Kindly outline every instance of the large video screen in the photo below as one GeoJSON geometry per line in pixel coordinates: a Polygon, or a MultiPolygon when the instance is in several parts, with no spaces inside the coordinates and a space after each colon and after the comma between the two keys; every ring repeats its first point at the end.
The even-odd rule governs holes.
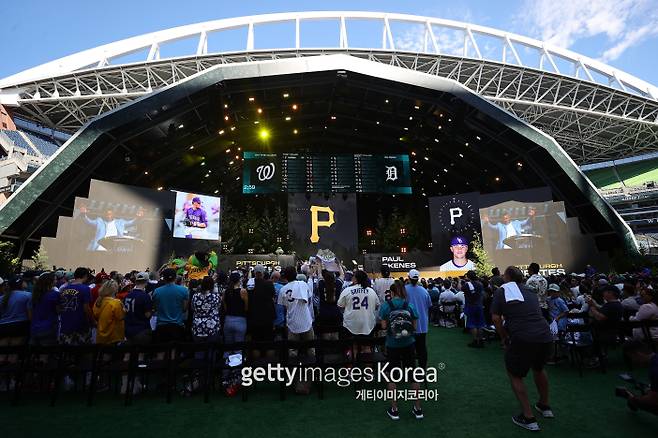
{"type": "Polygon", "coordinates": [[[412,194],[408,155],[360,154],[285,153],[244,152],[243,187],[243,194],[288,193],[361,193],[412,194]]]}
{"type": "Polygon", "coordinates": [[[358,252],[357,229],[357,207],[356,194],[344,194],[331,196],[291,194],[288,197],[288,230],[293,242],[297,254],[303,258],[316,254],[321,250],[331,250],[342,260],[349,260],[358,252]]]}
{"type": "Polygon", "coordinates": [[[544,273],[566,272],[574,260],[564,203],[552,201],[550,189],[540,188],[508,192],[502,192],[484,195],[474,192],[457,195],[430,198],[430,209],[434,255],[440,272],[446,276],[458,276],[475,267],[472,251],[477,232],[481,237],[483,246],[493,264],[503,269],[511,264],[524,269],[530,262],[537,262],[544,273]]]}
{"type": "Polygon", "coordinates": [[[209,240],[220,240],[220,225],[221,199],[217,197],[179,191],[176,194],[176,201],[173,231],[173,237],[178,238],[209,240]]]}
{"type": "Polygon", "coordinates": [[[91,180],[88,198],[75,198],[73,217],[60,217],[55,238],[43,238],[42,243],[48,255],[49,264],[65,267],[87,266],[120,270],[157,268],[160,261],[160,252],[163,243],[171,232],[164,219],[168,214],[165,207],[169,205],[172,211],[175,197],[173,193],[94,180],[91,180]]]}

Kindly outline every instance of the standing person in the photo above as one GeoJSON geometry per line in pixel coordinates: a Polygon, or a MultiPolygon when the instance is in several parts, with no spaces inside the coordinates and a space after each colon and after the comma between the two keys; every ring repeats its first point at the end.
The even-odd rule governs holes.
{"type": "Polygon", "coordinates": [[[495,291],[491,307],[492,319],[505,350],[505,365],[512,389],[522,408],[522,412],[512,418],[513,423],[528,430],[538,431],[540,428],[530,406],[527,391],[523,380],[531,368],[539,395],[539,401],[533,406],[544,418],[553,418],[554,415],[549,405],[549,383],[544,367],[551,353],[552,337],[548,323],[542,314],[537,294],[523,283],[523,275],[519,268],[512,266],[505,269],[503,286],[495,291]]]}
{"type": "Polygon", "coordinates": [[[224,293],[222,302],[224,319],[223,324],[224,342],[228,344],[239,342],[244,342],[247,329],[247,314],[249,307],[249,298],[247,290],[242,287],[241,276],[240,272],[235,271],[230,274],[228,287],[224,293]]]}
{"type": "Polygon", "coordinates": [[[184,323],[184,315],[187,309],[189,294],[187,288],[176,284],[177,276],[176,271],[170,267],[162,271],[162,277],[165,283],[164,285],[156,289],[153,294],[153,301],[157,322],[154,339],[158,343],[179,342],[185,339],[184,323]]]}
{"type": "Polygon", "coordinates": [[[297,273],[295,267],[286,267],[282,273],[288,282],[281,288],[278,300],[278,303],[286,306],[286,322],[288,333],[288,339],[294,341],[306,341],[313,340],[315,336],[313,329],[313,296],[306,281],[297,280],[297,273]]]}
{"type": "Polygon", "coordinates": [[[254,288],[249,293],[248,330],[252,340],[259,342],[273,341],[274,337],[274,321],[276,317],[275,304],[274,306],[275,290],[274,286],[271,281],[264,278],[265,272],[265,267],[261,264],[257,264],[254,268],[254,288]]]}
{"type": "Polygon", "coordinates": [[[405,285],[407,299],[414,307],[418,313],[418,317],[415,335],[415,348],[419,366],[423,368],[427,368],[427,356],[426,337],[428,330],[429,310],[431,306],[431,300],[428,291],[418,284],[420,274],[418,270],[413,269],[408,272],[409,284],[405,285]]]}
{"type": "Polygon", "coordinates": [[[373,288],[377,294],[381,303],[383,303],[389,299],[391,295],[390,291],[390,287],[394,281],[390,276],[390,268],[387,264],[382,264],[380,268],[381,278],[376,278],[373,282],[373,288]]]}
{"type": "Polygon", "coordinates": [[[21,276],[13,278],[8,282],[0,278],[0,289],[4,289],[0,303],[0,345],[24,345],[29,338],[30,331],[31,307],[32,294],[24,290],[26,286],[21,276]]]}
{"type": "Polygon", "coordinates": [[[539,272],[540,266],[534,262],[528,266],[528,271],[529,277],[526,283],[526,285],[534,291],[537,295],[542,313],[547,320],[549,319],[547,304],[547,294],[548,282],[539,272]]]}
{"type": "Polygon", "coordinates": [[[127,341],[131,344],[147,344],[151,342],[152,338],[152,331],[150,321],[152,315],[153,303],[150,295],[145,291],[149,280],[149,274],[145,272],[140,272],[135,277],[135,286],[124,299],[125,325],[125,333],[127,341]]]}
{"type": "Polygon", "coordinates": [[[366,273],[361,270],[357,270],[354,274],[352,282],[353,284],[342,291],[337,302],[338,306],[344,309],[343,316],[343,327],[352,335],[371,335],[376,323],[380,302],[376,292],[369,285],[369,279],[366,273]]]}
{"type": "Polygon", "coordinates": [[[481,330],[486,324],[484,314],[484,289],[482,284],[477,279],[475,271],[467,271],[466,277],[470,280],[465,282],[462,285],[465,300],[464,313],[466,317],[466,328],[470,330],[473,337],[473,341],[467,345],[472,348],[484,348],[484,342],[481,336],[481,330]]]}
{"type": "Polygon", "coordinates": [[[125,336],[124,313],[123,303],[115,297],[119,290],[119,285],[113,280],[109,280],[103,284],[99,291],[99,296],[94,305],[93,313],[98,322],[97,327],[96,344],[115,345],[123,341],[125,336]]]}
{"type": "Polygon", "coordinates": [[[73,276],[73,280],[61,288],[59,295],[59,305],[61,325],[60,330],[60,343],[67,345],[77,345],[88,344],[92,342],[91,329],[94,325],[94,321],[91,309],[89,305],[91,299],[90,288],[86,283],[89,277],[89,269],[80,267],[75,270],[73,276]]]}
{"type": "Polygon", "coordinates": [[[32,314],[30,338],[31,345],[53,345],[57,344],[58,332],[58,314],[57,309],[59,302],[59,292],[55,287],[55,275],[52,273],[43,273],[38,278],[32,292],[32,314]]]}
{"type": "Polygon", "coordinates": [[[274,286],[275,292],[275,300],[274,298],[276,317],[274,323],[276,335],[277,340],[281,336],[285,327],[285,320],[286,310],[285,306],[279,304],[279,297],[281,289],[286,283],[286,280],[281,275],[280,271],[275,270],[272,274],[271,278],[274,286]]]}
{"type": "Polygon", "coordinates": [[[192,334],[195,342],[214,342],[219,341],[220,327],[220,298],[218,292],[215,291],[214,282],[211,277],[207,276],[202,279],[200,287],[192,296],[191,302],[192,320],[192,334]]]}
{"type": "MultiPolygon", "coordinates": [[[[333,272],[326,270],[322,270],[322,280],[318,282],[319,307],[318,316],[316,322],[317,326],[332,327],[342,326],[343,318],[341,310],[337,304],[338,299],[341,293],[342,282],[336,278],[333,272]]],[[[337,333],[327,333],[325,334],[335,336],[337,333]]]]}
{"type": "MultiPolygon", "coordinates": [[[[404,284],[397,279],[390,287],[392,297],[381,305],[380,314],[382,329],[387,331],[385,344],[387,353],[387,359],[390,364],[391,368],[409,369],[414,367],[415,363],[414,333],[418,315],[413,305],[407,301],[404,284]]],[[[391,401],[391,408],[386,411],[391,420],[400,420],[397,402],[394,397],[391,401]]],[[[419,398],[417,398],[411,412],[417,420],[424,418],[419,398]]],[[[392,381],[388,383],[387,389],[396,391],[396,384],[392,381]]],[[[420,389],[419,382],[414,381],[410,384],[413,390],[420,389]]]]}

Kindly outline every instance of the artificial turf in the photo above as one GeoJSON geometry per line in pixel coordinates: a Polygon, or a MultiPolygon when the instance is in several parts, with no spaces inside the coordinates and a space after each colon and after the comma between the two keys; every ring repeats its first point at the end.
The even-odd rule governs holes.
{"type": "MultiPolygon", "coordinates": [[[[50,407],[45,396],[26,394],[19,406],[13,407],[5,400],[0,410],[0,428],[3,437],[94,437],[179,437],[190,438],[200,436],[243,437],[288,437],[395,436],[506,437],[527,436],[532,433],[513,425],[509,417],[519,412],[518,404],[510,389],[502,363],[502,350],[495,342],[480,350],[465,347],[469,339],[461,329],[431,328],[427,338],[430,366],[446,365],[439,373],[439,401],[424,403],[425,420],[415,420],[411,414],[411,402],[402,402],[400,406],[401,420],[393,423],[385,414],[387,402],[357,401],[353,389],[325,386],[325,399],[319,400],[315,391],[306,396],[289,393],[286,401],[279,401],[277,387],[261,384],[251,391],[247,403],[239,397],[229,398],[219,393],[212,394],[210,403],[204,404],[201,395],[188,398],[176,396],[170,405],[159,394],[138,395],[131,407],[124,407],[122,396],[100,393],[92,407],[87,407],[82,394],[63,394],[55,407],[50,407]]],[[[619,351],[612,351],[607,373],[587,369],[582,377],[567,363],[548,367],[552,405],[556,419],[539,419],[543,435],[567,437],[655,437],[658,430],[658,417],[649,414],[628,412],[624,400],[614,397],[614,388],[624,383],[617,377],[623,367],[619,351]]],[[[530,376],[527,380],[531,400],[536,400],[536,392],[530,376]]],[[[646,369],[635,370],[635,376],[646,382],[646,369]]]]}

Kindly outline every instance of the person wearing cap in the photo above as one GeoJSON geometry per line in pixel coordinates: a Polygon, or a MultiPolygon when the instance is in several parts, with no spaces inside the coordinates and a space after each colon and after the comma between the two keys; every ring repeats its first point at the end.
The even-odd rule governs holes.
{"type": "Polygon", "coordinates": [[[619,289],[613,285],[606,284],[599,289],[603,296],[604,304],[600,305],[590,296],[588,300],[590,316],[594,319],[593,326],[598,332],[598,339],[605,343],[612,342],[616,339],[617,333],[617,326],[623,317],[623,307],[619,299],[620,293],[619,289]]]}
{"type": "Polygon", "coordinates": [[[474,340],[467,347],[476,348],[484,348],[484,341],[481,336],[481,331],[486,325],[484,314],[484,288],[481,282],[477,281],[477,276],[475,271],[471,270],[466,273],[467,281],[462,282],[462,290],[464,293],[465,304],[463,310],[466,320],[466,328],[470,330],[474,340]]]}
{"type": "Polygon", "coordinates": [[[561,296],[561,290],[559,285],[553,283],[548,286],[549,298],[547,301],[549,314],[551,321],[556,321],[559,332],[565,332],[568,322],[567,318],[569,309],[565,301],[561,296]]]}
{"type": "Polygon", "coordinates": [[[175,270],[171,268],[167,268],[162,271],[162,277],[165,284],[154,291],[153,296],[154,311],[156,315],[157,321],[154,339],[156,343],[178,342],[183,340],[185,336],[184,325],[184,314],[187,309],[189,297],[188,288],[176,284],[177,274],[175,270]]]}
{"type": "Polygon", "coordinates": [[[94,286],[90,289],[91,299],[90,306],[93,310],[93,306],[98,298],[100,289],[104,283],[110,279],[110,276],[102,269],[95,277],[94,282],[94,286]]]}
{"type": "Polygon", "coordinates": [[[276,317],[276,313],[274,304],[275,290],[273,283],[269,280],[265,280],[264,277],[266,270],[262,264],[257,264],[254,268],[253,272],[254,278],[254,284],[252,290],[248,291],[249,296],[248,327],[248,331],[253,341],[263,342],[266,341],[273,341],[274,337],[274,321],[276,317]]]}
{"type": "Polygon", "coordinates": [[[15,345],[24,344],[29,337],[30,329],[31,307],[31,294],[25,290],[25,284],[22,277],[18,276],[6,281],[0,277],[0,289],[3,293],[0,299],[0,345],[15,345]]]}
{"type": "Polygon", "coordinates": [[[427,357],[426,336],[428,331],[429,319],[429,312],[431,305],[431,299],[427,290],[419,284],[420,272],[415,269],[411,269],[408,274],[409,282],[405,287],[408,302],[417,310],[418,317],[415,335],[415,350],[419,366],[423,368],[427,368],[427,357]]]}
{"type": "Polygon", "coordinates": [[[153,304],[151,297],[146,291],[146,287],[149,280],[149,273],[145,272],[138,272],[135,277],[135,285],[123,300],[125,315],[125,335],[128,343],[133,345],[150,343],[152,338],[152,332],[150,323],[150,319],[152,314],[153,304]]]}
{"type": "Polygon", "coordinates": [[[185,214],[185,222],[187,226],[199,228],[206,228],[208,224],[207,217],[205,210],[201,206],[201,201],[200,197],[196,196],[192,199],[192,206],[186,209],[185,214]]]}
{"type": "Polygon", "coordinates": [[[382,264],[380,268],[381,277],[374,279],[373,284],[373,288],[377,294],[381,303],[385,302],[391,298],[391,293],[390,286],[396,281],[392,278],[390,278],[390,267],[386,264],[382,264]]]}
{"type": "Polygon", "coordinates": [[[442,264],[439,269],[440,272],[464,272],[475,269],[475,264],[467,258],[468,246],[469,242],[464,236],[455,236],[451,239],[450,246],[450,250],[453,256],[452,259],[442,264]]]}

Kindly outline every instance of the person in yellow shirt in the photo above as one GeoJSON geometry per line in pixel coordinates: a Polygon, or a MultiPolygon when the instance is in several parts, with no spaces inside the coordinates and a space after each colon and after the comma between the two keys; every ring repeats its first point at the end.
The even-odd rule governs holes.
{"type": "Polygon", "coordinates": [[[93,308],[93,314],[97,321],[97,327],[96,344],[115,344],[124,340],[124,311],[122,302],[115,298],[119,288],[116,281],[111,280],[104,283],[99,292],[99,297],[96,301],[93,308]]]}

